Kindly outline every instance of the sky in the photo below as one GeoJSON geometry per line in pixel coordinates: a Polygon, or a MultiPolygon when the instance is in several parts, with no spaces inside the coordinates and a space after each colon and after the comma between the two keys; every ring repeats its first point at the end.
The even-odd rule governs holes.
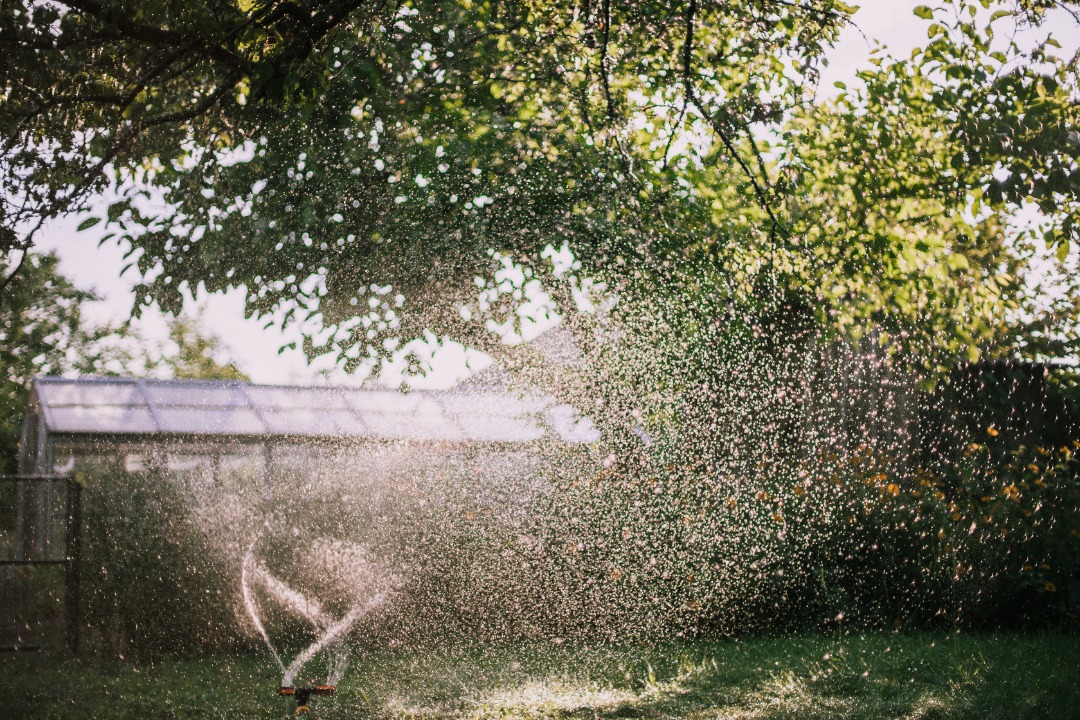
{"type": "MultiPolygon", "coordinates": [[[[185,313],[201,312],[202,329],[221,338],[228,350],[228,357],[256,382],[286,384],[333,384],[356,385],[364,378],[346,375],[325,358],[310,366],[299,350],[277,351],[285,344],[298,338],[264,326],[266,322],[244,317],[244,290],[233,290],[226,293],[204,294],[187,302],[185,313]]],[[[61,260],[61,270],[80,287],[93,289],[102,299],[87,310],[88,319],[99,321],[121,321],[129,316],[133,300],[132,290],[138,279],[132,271],[122,276],[125,249],[112,242],[99,245],[100,228],[79,233],[74,230],[84,215],[60,218],[44,228],[37,245],[39,251],[56,250],[61,260]]],[[[837,81],[850,82],[860,68],[864,67],[875,42],[879,42],[894,56],[903,57],[925,40],[928,22],[917,18],[912,11],[920,3],[913,0],[865,0],[854,17],[855,25],[847,28],[829,56],[829,65],[822,74],[821,92],[828,93],[837,81]]],[[[409,382],[415,388],[446,388],[491,364],[489,358],[458,346],[446,348],[437,355],[430,375],[409,382]]],[[[159,311],[147,308],[137,326],[148,342],[167,343],[166,321],[159,311]]],[[[1067,50],[1080,45],[1080,31],[1069,21],[1046,23],[1067,50]]]]}

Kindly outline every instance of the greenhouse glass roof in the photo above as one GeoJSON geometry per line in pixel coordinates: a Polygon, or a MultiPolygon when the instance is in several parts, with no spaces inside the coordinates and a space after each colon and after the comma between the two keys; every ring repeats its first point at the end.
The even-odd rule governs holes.
{"type": "Polygon", "coordinates": [[[591,443],[600,437],[593,423],[571,407],[544,395],[517,395],[493,392],[415,391],[408,394],[394,391],[327,387],[268,386],[237,382],[190,380],[142,380],[119,378],[78,378],[40,377],[34,379],[34,391],[47,433],[61,435],[166,435],[399,439],[487,442],[529,442],[545,438],[572,443],[591,443]]]}

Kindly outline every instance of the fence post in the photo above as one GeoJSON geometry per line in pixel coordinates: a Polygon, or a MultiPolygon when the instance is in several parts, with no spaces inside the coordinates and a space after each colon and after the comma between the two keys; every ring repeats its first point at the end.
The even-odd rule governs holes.
{"type": "Polygon", "coordinates": [[[78,653],[80,634],[81,534],[81,503],[82,483],[78,477],[68,479],[68,517],[66,559],[67,565],[65,600],[66,604],[66,638],[68,647],[73,654],[78,653]]]}

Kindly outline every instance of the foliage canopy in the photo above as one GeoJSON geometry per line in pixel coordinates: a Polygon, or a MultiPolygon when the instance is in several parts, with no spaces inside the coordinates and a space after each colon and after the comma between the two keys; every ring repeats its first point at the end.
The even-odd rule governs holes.
{"type": "MultiPolygon", "coordinates": [[[[520,327],[519,301],[529,283],[542,284],[549,312],[573,315],[591,290],[595,303],[637,320],[662,297],[687,314],[679,323],[691,336],[735,304],[758,306],[768,286],[772,303],[794,303],[843,333],[874,325],[910,348],[933,338],[934,355],[1062,351],[1061,330],[1076,317],[1075,292],[1047,304],[1028,278],[1038,235],[1069,268],[1076,229],[1075,63],[1051,55],[1052,38],[1031,49],[995,39],[995,28],[1037,24],[1052,10],[1074,13],[1073,4],[1040,0],[943,2],[915,10],[928,21],[928,43],[906,61],[877,55],[854,86],[823,102],[815,97],[819,65],[855,9],[838,0],[703,2],[439,2],[367,3],[325,0],[301,9],[289,2],[195,0],[145,7],[117,0],[5,4],[0,20],[7,49],[0,128],[3,135],[4,249],[25,248],[41,218],[82,208],[89,194],[113,182],[122,194],[105,217],[144,277],[138,299],[177,313],[186,290],[246,287],[249,312],[303,327],[308,354],[334,353],[347,369],[382,360],[425,331],[505,355],[487,322],[520,327]],[[1043,215],[1036,235],[1009,231],[1017,212],[1034,204],[1043,215]],[[551,250],[567,245],[575,261],[569,269],[550,261],[551,250]],[[507,262],[523,271],[518,282],[496,279],[507,262]]],[[[595,329],[578,328],[576,339],[587,347],[595,329]]]]}

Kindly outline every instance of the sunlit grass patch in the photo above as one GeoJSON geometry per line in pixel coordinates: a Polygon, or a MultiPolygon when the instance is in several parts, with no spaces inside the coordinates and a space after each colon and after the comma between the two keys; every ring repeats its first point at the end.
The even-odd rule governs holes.
{"type": "Polygon", "coordinates": [[[552,682],[539,681],[479,696],[474,703],[478,715],[514,716],[519,715],[562,715],[589,710],[599,713],[611,713],[621,708],[635,704],[638,700],[639,694],[629,690],[606,687],[592,683],[580,684],[556,681],[552,682]]]}

